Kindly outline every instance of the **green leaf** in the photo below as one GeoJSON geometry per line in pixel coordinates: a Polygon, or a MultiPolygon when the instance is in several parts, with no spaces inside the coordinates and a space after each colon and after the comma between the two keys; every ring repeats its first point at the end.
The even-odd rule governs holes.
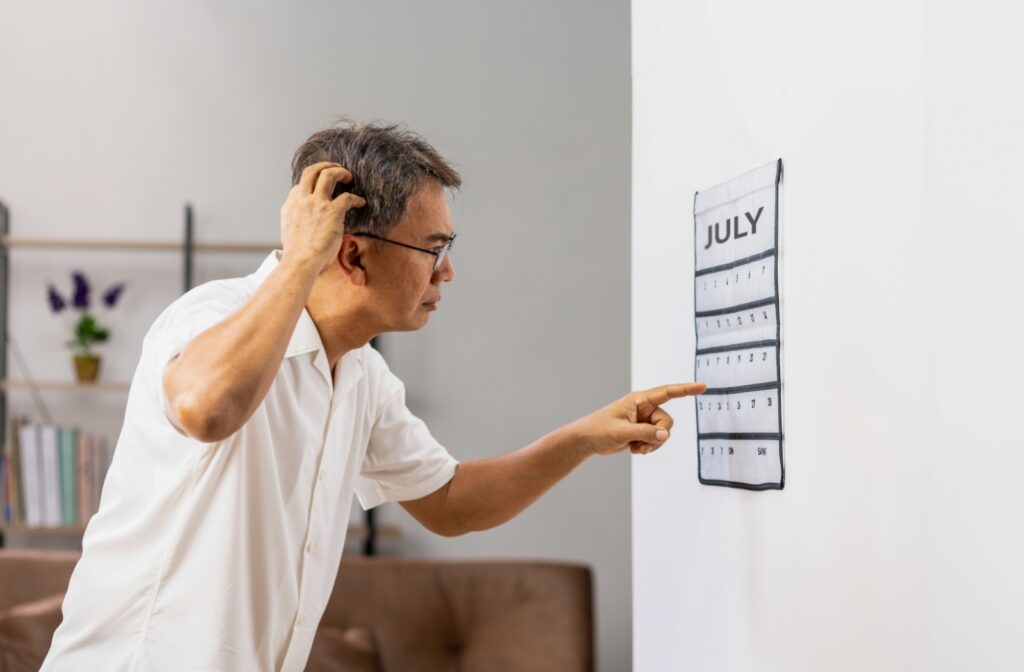
{"type": "Polygon", "coordinates": [[[84,313],[76,325],[74,331],[74,340],[67,343],[71,346],[79,350],[84,354],[91,354],[91,347],[93,344],[106,342],[109,337],[109,330],[100,325],[92,315],[88,313],[84,313]]]}

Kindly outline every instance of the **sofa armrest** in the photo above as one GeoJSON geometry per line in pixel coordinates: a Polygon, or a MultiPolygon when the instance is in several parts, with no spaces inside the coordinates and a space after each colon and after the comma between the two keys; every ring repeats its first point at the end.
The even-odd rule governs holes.
{"type": "Polygon", "coordinates": [[[0,672],[19,672],[39,669],[49,649],[54,632],[61,623],[64,592],[12,607],[0,613],[0,672]]]}

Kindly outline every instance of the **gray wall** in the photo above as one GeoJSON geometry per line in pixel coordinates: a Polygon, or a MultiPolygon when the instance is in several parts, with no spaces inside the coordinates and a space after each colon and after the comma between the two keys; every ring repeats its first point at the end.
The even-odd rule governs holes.
{"type": "MultiPolygon", "coordinates": [[[[442,308],[421,333],[386,336],[382,347],[410,390],[410,404],[460,460],[509,451],[627,391],[629,339],[629,7],[625,1],[596,2],[170,3],[6,4],[0,13],[0,197],[11,207],[15,234],[39,236],[165,239],[179,237],[182,203],[194,201],[201,240],[274,240],[279,206],[288,187],[290,155],[299,142],[339,115],[406,122],[454,160],[465,177],[465,187],[452,206],[459,238],[454,256],[458,278],[447,290],[442,308]]],[[[623,456],[589,462],[520,518],[495,531],[447,541],[418,530],[397,506],[383,509],[381,518],[401,526],[405,536],[394,552],[433,557],[535,557],[584,561],[596,569],[599,665],[604,671],[629,669],[631,628],[628,458],[623,456]]],[[[170,254],[43,253],[15,251],[11,332],[38,378],[69,377],[62,320],[45,312],[45,282],[65,282],[68,269],[81,266],[101,285],[123,278],[132,283],[123,305],[107,317],[116,331],[104,364],[107,379],[126,379],[135,367],[142,333],[179,288],[179,260],[170,254]]],[[[49,393],[45,401],[56,418],[116,437],[123,397],[49,393]]],[[[260,259],[207,254],[198,263],[199,280],[248,272],[260,259]]],[[[18,393],[11,402],[14,409],[38,415],[27,395],[18,393]]]]}

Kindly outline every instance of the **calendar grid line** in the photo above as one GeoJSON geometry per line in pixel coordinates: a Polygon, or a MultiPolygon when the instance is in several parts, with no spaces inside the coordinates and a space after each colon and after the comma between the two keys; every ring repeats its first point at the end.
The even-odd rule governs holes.
{"type": "Polygon", "coordinates": [[[750,392],[778,389],[780,384],[777,380],[772,382],[754,384],[729,387],[707,388],[703,394],[705,396],[727,395],[734,394],[740,394],[750,392]]]}
{"type": "Polygon", "coordinates": [[[777,293],[770,298],[764,299],[758,301],[717,309],[705,311],[695,311],[695,318],[711,317],[733,313],[777,304],[778,298],[777,293]]]}
{"type": "Polygon", "coordinates": [[[749,342],[707,348],[695,350],[697,356],[742,350],[763,348],[770,347],[777,347],[779,343],[779,339],[770,339],[766,340],[749,342]]]}
{"type": "Polygon", "coordinates": [[[728,440],[782,440],[782,433],[746,433],[740,432],[738,433],[698,433],[697,437],[699,441],[706,440],[719,440],[723,439],[728,440]]]}
{"type": "Polygon", "coordinates": [[[777,247],[773,247],[763,252],[748,257],[705,269],[695,271],[694,276],[696,278],[705,275],[732,269],[751,263],[775,256],[777,247]]]}

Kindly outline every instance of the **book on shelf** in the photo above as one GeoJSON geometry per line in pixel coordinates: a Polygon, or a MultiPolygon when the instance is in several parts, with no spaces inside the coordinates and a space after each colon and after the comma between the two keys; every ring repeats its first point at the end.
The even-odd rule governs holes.
{"type": "Polygon", "coordinates": [[[8,445],[4,452],[5,461],[7,466],[6,473],[7,487],[5,493],[5,516],[4,521],[23,520],[23,497],[19,478],[21,463],[18,453],[18,434],[20,423],[18,418],[10,418],[6,435],[8,439],[8,445]]]}
{"type": "Polygon", "coordinates": [[[22,459],[20,477],[24,488],[23,505],[23,521],[18,521],[30,526],[37,527],[43,525],[43,496],[41,492],[40,485],[42,479],[41,470],[41,445],[39,439],[39,426],[26,423],[20,426],[17,433],[20,455],[22,459]]]}
{"type": "Polygon", "coordinates": [[[93,442],[92,437],[84,433],[78,433],[76,437],[78,468],[80,476],[78,480],[79,485],[78,492],[78,517],[77,524],[84,525],[87,521],[90,512],[91,504],[94,500],[94,475],[93,442]]]}
{"type": "Polygon", "coordinates": [[[60,490],[59,451],[57,440],[57,427],[52,425],[44,425],[39,428],[39,438],[41,449],[41,460],[42,468],[41,472],[40,489],[42,493],[42,524],[47,527],[57,527],[61,525],[60,510],[60,490]]]}
{"type": "Polygon", "coordinates": [[[7,444],[0,456],[2,487],[0,491],[0,524],[19,527],[76,527],[85,525],[97,508],[102,487],[111,457],[105,441],[93,435],[73,428],[34,424],[18,418],[12,418],[9,427],[7,444]]]}
{"type": "Polygon", "coordinates": [[[10,505],[7,495],[7,491],[9,487],[7,472],[7,458],[6,454],[0,454],[0,520],[6,520],[11,516],[10,505]]]}
{"type": "Polygon", "coordinates": [[[75,452],[75,436],[77,431],[71,428],[61,427],[58,431],[58,440],[60,456],[60,483],[61,525],[69,527],[74,526],[78,523],[77,510],[77,486],[76,477],[77,469],[75,452]]]}

